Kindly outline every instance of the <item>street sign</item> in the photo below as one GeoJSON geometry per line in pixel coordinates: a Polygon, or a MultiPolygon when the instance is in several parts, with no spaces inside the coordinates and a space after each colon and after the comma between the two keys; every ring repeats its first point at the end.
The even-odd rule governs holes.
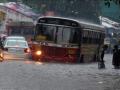
{"type": "Polygon", "coordinates": [[[105,46],[107,43],[107,45],[110,44],[110,38],[105,38],[104,41],[105,46]]]}

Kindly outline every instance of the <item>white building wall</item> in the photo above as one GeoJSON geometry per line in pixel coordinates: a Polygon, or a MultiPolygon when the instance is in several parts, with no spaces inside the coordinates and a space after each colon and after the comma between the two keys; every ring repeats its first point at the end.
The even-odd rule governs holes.
{"type": "MultiPolygon", "coordinates": [[[[0,33],[3,32],[4,32],[5,28],[5,20],[0,20],[0,33]]],[[[4,12],[5,13],[6,13],[4,9],[3,10],[3,6],[2,9],[0,6],[0,11],[4,12]]]]}
{"type": "Polygon", "coordinates": [[[5,28],[5,23],[4,25],[5,21],[0,21],[1,25],[0,23],[0,33],[3,32],[4,32],[5,28]]]}
{"type": "Polygon", "coordinates": [[[29,22],[33,22],[32,18],[29,17],[24,15],[24,14],[11,10],[6,10],[7,15],[6,18],[11,19],[14,21],[22,21],[29,22]]]}
{"type": "Polygon", "coordinates": [[[0,21],[1,25],[0,26],[0,32],[3,31],[7,30],[6,29],[6,24],[8,21],[8,20],[12,19],[10,20],[17,22],[15,21],[22,22],[32,22],[33,24],[33,19],[21,13],[15,11],[6,7],[2,6],[0,6],[0,11],[2,11],[6,13],[6,16],[4,21],[0,21]]]}

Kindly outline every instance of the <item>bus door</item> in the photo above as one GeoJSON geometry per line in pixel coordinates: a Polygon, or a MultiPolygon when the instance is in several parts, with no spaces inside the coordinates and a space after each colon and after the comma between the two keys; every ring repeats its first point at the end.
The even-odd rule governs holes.
{"type": "Polygon", "coordinates": [[[69,45],[70,34],[71,32],[69,28],[63,27],[57,27],[56,32],[55,36],[56,35],[55,39],[55,43],[59,46],[55,48],[55,56],[63,57],[63,56],[67,55],[67,51],[66,53],[67,49],[67,48],[63,46],[65,45],[69,45]]]}

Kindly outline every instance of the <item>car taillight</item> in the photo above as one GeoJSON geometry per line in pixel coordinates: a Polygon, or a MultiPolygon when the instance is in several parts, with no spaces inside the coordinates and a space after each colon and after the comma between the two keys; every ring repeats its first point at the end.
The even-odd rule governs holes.
{"type": "Polygon", "coordinates": [[[26,53],[30,53],[30,49],[28,48],[27,48],[23,51],[26,53]]]}
{"type": "Polygon", "coordinates": [[[3,53],[0,53],[0,57],[3,57],[3,53]]]}
{"type": "Polygon", "coordinates": [[[40,51],[36,51],[35,54],[39,56],[40,55],[42,54],[42,51],[38,50],[40,51]]]}

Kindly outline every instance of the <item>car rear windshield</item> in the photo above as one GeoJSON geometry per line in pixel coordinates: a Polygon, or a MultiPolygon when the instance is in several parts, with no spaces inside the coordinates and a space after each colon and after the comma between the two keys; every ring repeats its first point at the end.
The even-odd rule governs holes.
{"type": "Polygon", "coordinates": [[[8,37],[7,40],[25,40],[25,38],[23,37],[8,37]]]}
{"type": "Polygon", "coordinates": [[[8,47],[22,47],[23,48],[28,47],[27,42],[19,41],[8,41],[6,45],[8,47]]]}

